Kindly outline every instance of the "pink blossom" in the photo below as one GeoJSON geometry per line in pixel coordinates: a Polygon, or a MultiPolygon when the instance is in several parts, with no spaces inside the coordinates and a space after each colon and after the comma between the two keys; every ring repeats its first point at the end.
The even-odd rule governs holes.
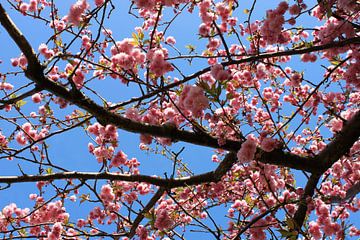
{"type": "Polygon", "coordinates": [[[246,141],[241,144],[241,147],[237,154],[237,157],[240,162],[244,163],[249,162],[254,159],[254,158],[256,151],[256,147],[257,145],[255,140],[253,137],[249,136],[246,141]]]}
{"type": "Polygon", "coordinates": [[[149,51],[146,57],[150,62],[150,66],[149,64],[150,71],[156,75],[158,77],[163,75],[168,72],[173,70],[173,68],[171,64],[164,59],[167,58],[168,53],[166,49],[154,49],[150,51],[149,51]]]}
{"type": "Polygon", "coordinates": [[[166,38],[166,43],[171,45],[175,45],[176,43],[176,41],[174,37],[172,36],[170,36],[166,38]]]}
{"type": "Polygon", "coordinates": [[[103,5],[104,4],[104,0],[94,0],[96,6],[99,7],[103,5]]]}
{"type": "Polygon", "coordinates": [[[36,12],[38,3],[38,0],[30,0],[29,5],[29,11],[32,12],[36,12]]]}
{"type": "Polygon", "coordinates": [[[23,134],[19,132],[16,136],[16,138],[15,138],[17,142],[21,145],[26,145],[27,143],[27,141],[23,134]]]}
{"type": "Polygon", "coordinates": [[[274,149],[278,147],[279,143],[278,140],[270,138],[265,138],[261,141],[261,145],[260,146],[264,151],[269,152],[273,151],[274,149]]]}
{"type": "Polygon", "coordinates": [[[169,229],[174,225],[174,221],[170,218],[168,211],[165,209],[159,209],[156,214],[155,227],[161,231],[163,231],[167,229],[169,229]]]}
{"type": "Polygon", "coordinates": [[[333,118],[329,123],[330,127],[330,130],[334,133],[341,131],[341,130],[343,126],[343,122],[342,120],[337,118],[333,118]]]}
{"type": "Polygon", "coordinates": [[[309,224],[309,232],[313,237],[315,240],[320,239],[321,239],[322,235],[322,234],[320,230],[320,226],[316,222],[312,221],[309,224]]]}
{"type": "Polygon", "coordinates": [[[360,236],[360,230],[355,227],[356,226],[351,226],[349,230],[350,230],[349,235],[352,236],[360,236]]]}
{"type": "Polygon", "coordinates": [[[85,10],[89,8],[90,6],[87,2],[86,0],[78,0],[75,4],[71,5],[69,14],[68,15],[68,20],[75,25],[79,25],[82,20],[82,15],[84,14],[85,10]]]}
{"type": "Polygon", "coordinates": [[[14,86],[12,84],[5,82],[0,82],[0,90],[4,90],[8,91],[13,89],[14,86]]]}
{"type": "Polygon", "coordinates": [[[35,103],[40,103],[42,99],[42,96],[38,93],[36,93],[32,95],[32,101],[35,103]]]}
{"type": "Polygon", "coordinates": [[[195,117],[199,117],[203,115],[203,110],[207,108],[209,104],[209,100],[208,99],[204,94],[204,93],[203,89],[197,86],[186,85],[183,89],[183,90],[179,98],[179,107],[185,110],[189,110],[191,111],[193,116],[195,117]]]}
{"type": "Polygon", "coordinates": [[[51,231],[48,235],[48,239],[51,240],[57,240],[61,239],[61,233],[63,229],[62,224],[58,222],[54,224],[51,231]]]}
{"type": "Polygon", "coordinates": [[[17,67],[19,64],[19,60],[16,58],[11,58],[10,60],[13,67],[17,67]]]}
{"type": "Polygon", "coordinates": [[[25,14],[29,9],[29,4],[28,3],[24,3],[24,2],[20,4],[19,8],[20,12],[24,14],[25,16],[25,14]]]}
{"type": "Polygon", "coordinates": [[[0,132],[0,149],[6,147],[7,147],[8,142],[5,136],[0,132]]]}
{"type": "Polygon", "coordinates": [[[275,10],[268,10],[266,13],[266,18],[260,30],[264,40],[269,44],[280,43],[285,43],[289,41],[290,40],[289,36],[287,36],[285,32],[282,32],[282,28],[284,23],[285,23],[284,15],[288,8],[288,4],[285,2],[281,2],[275,10]]]}
{"type": "Polygon", "coordinates": [[[200,24],[199,28],[199,32],[200,36],[204,37],[208,36],[210,32],[210,28],[207,24],[203,23],[201,24],[200,24]]]}
{"type": "Polygon", "coordinates": [[[27,62],[28,64],[26,57],[23,55],[22,54],[19,58],[19,64],[22,68],[26,68],[27,62]]]}
{"type": "Polygon", "coordinates": [[[292,5],[289,9],[289,13],[292,15],[298,15],[300,13],[301,9],[297,4],[292,5]]]}
{"type": "Polygon", "coordinates": [[[300,73],[296,73],[296,72],[291,74],[290,79],[288,79],[285,81],[285,85],[287,86],[298,87],[301,83],[302,79],[302,75],[300,73]]]}
{"type": "Polygon", "coordinates": [[[110,185],[106,184],[108,185],[103,185],[101,189],[100,197],[102,201],[106,204],[108,204],[110,202],[114,201],[115,197],[115,196],[112,189],[110,185]]]}
{"type": "Polygon", "coordinates": [[[110,168],[111,167],[119,167],[121,165],[125,164],[127,160],[127,156],[123,151],[119,151],[113,158],[111,162],[110,168]]]}
{"type": "Polygon", "coordinates": [[[150,191],[149,185],[145,183],[140,183],[136,188],[139,192],[141,195],[145,195],[149,193],[150,191]]]}
{"type": "Polygon", "coordinates": [[[138,235],[140,239],[141,240],[148,240],[148,237],[149,233],[147,229],[147,228],[142,225],[141,226],[140,224],[136,230],[136,235],[138,235]]]}
{"type": "Polygon", "coordinates": [[[207,46],[207,47],[209,50],[210,51],[214,51],[220,47],[220,40],[216,38],[211,38],[210,40],[209,38],[209,42],[207,46]]]}
{"type": "Polygon", "coordinates": [[[217,80],[221,82],[226,80],[230,80],[231,78],[231,72],[227,70],[224,70],[223,66],[220,64],[216,64],[211,67],[211,75],[217,80]]]}
{"type": "Polygon", "coordinates": [[[46,44],[42,43],[39,47],[38,49],[41,54],[44,55],[45,55],[48,50],[48,48],[46,44]]]}

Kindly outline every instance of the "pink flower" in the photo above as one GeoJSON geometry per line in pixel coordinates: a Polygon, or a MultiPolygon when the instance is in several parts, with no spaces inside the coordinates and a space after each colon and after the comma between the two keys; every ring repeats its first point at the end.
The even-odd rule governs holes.
{"type": "Polygon", "coordinates": [[[121,165],[125,164],[127,160],[127,156],[123,151],[119,151],[113,158],[111,162],[110,168],[111,167],[119,167],[121,165]]]}
{"type": "Polygon", "coordinates": [[[300,73],[296,73],[296,72],[292,74],[291,73],[290,79],[288,79],[284,82],[286,86],[298,87],[301,83],[302,79],[302,75],[300,73]]]}
{"type": "Polygon", "coordinates": [[[166,38],[166,43],[171,45],[175,45],[176,43],[176,41],[174,37],[172,36],[170,36],[166,38]]]}
{"type": "Polygon", "coordinates": [[[199,34],[203,37],[204,37],[208,36],[210,32],[210,28],[207,24],[203,23],[199,26],[199,34]]]}
{"type": "Polygon", "coordinates": [[[140,240],[147,240],[148,238],[149,233],[147,229],[143,225],[139,225],[137,229],[136,230],[136,234],[139,236],[140,240]]]}
{"type": "Polygon", "coordinates": [[[167,58],[168,53],[166,49],[154,49],[150,51],[149,51],[147,55],[147,58],[150,62],[150,66],[149,64],[150,71],[156,75],[157,77],[161,76],[170,71],[173,71],[173,67],[170,63],[165,60],[165,58],[167,58]]]}
{"type": "Polygon", "coordinates": [[[29,7],[29,11],[34,12],[37,10],[38,0],[30,0],[29,7]]]}
{"type": "Polygon", "coordinates": [[[269,152],[273,151],[274,149],[278,147],[278,145],[279,145],[277,140],[276,139],[268,138],[264,138],[261,142],[261,147],[264,151],[269,152]]]}
{"type": "Polygon", "coordinates": [[[75,84],[78,89],[82,88],[83,82],[84,84],[85,77],[84,73],[79,69],[78,68],[75,72],[75,73],[72,78],[75,84]]]}
{"type": "Polygon", "coordinates": [[[155,222],[155,226],[158,230],[162,231],[166,229],[170,229],[174,224],[174,222],[170,217],[167,210],[165,209],[161,209],[157,211],[157,214],[155,222]]]}
{"type": "Polygon", "coordinates": [[[43,55],[45,55],[48,50],[48,48],[46,44],[44,43],[40,44],[40,45],[38,49],[39,52],[43,55]]]}
{"type": "Polygon", "coordinates": [[[103,6],[104,0],[95,0],[95,5],[98,7],[100,7],[102,4],[103,6]]]}
{"type": "Polygon", "coordinates": [[[313,221],[312,220],[309,224],[309,233],[313,236],[314,240],[315,238],[316,240],[321,238],[322,237],[322,233],[321,233],[319,224],[313,221]]]}
{"type": "Polygon", "coordinates": [[[221,82],[226,80],[230,80],[231,79],[231,75],[230,71],[226,70],[224,70],[223,66],[220,64],[215,64],[215,65],[211,67],[211,75],[217,80],[221,82]]]}
{"type": "Polygon", "coordinates": [[[17,67],[19,65],[19,61],[18,58],[14,58],[10,59],[10,60],[13,67],[17,67]]]}
{"type": "Polygon", "coordinates": [[[102,201],[106,204],[110,202],[114,201],[115,197],[115,196],[112,189],[110,185],[106,184],[108,185],[103,185],[101,189],[101,192],[100,197],[102,201]]]}
{"type": "Polygon", "coordinates": [[[292,15],[298,15],[300,13],[301,9],[297,4],[292,5],[289,9],[289,13],[292,15]]]}
{"type": "Polygon", "coordinates": [[[330,130],[334,133],[341,131],[342,127],[343,127],[343,123],[341,119],[335,118],[334,118],[329,122],[330,128],[330,130]]]}
{"type": "Polygon", "coordinates": [[[194,117],[198,117],[202,116],[203,112],[203,110],[207,108],[209,104],[209,100],[208,99],[204,94],[204,93],[203,89],[197,86],[186,85],[183,89],[179,99],[179,107],[182,109],[191,111],[194,117]]]}
{"type": "Polygon", "coordinates": [[[40,103],[42,99],[41,95],[38,93],[34,93],[36,94],[32,95],[32,101],[35,103],[40,103]]]}
{"type": "Polygon", "coordinates": [[[237,154],[238,160],[243,163],[249,162],[254,159],[254,158],[256,151],[256,143],[255,139],[251,136],[249,136],[247,140],[241,144],[241,147],[237,154]]]}
{"type": "Polygon", "coordinates": [[[18,133],[16,136],[16,138],[15,138],[17,142],[21,145],[25,145],[27,144],[27,140],[26,139],[22,133],[18,133]]]}
{"type": "Polygon", "coordinates": [[[291,37],[288,31],[283,31],[283,24],[285,23],[285,19],[283,15],[284,15],[288,8],[288,4],[285,2],[281,2],[276,9],[272,10],[268,10],[266,13],[266,18],[260,30],[261,33],[264,41],[266,41],[267,44],[271,44],[280,43],[282,44],[290,42],[291,38],[291,37]]]}
{"type": "Polygon", "coordinates": [[[360,236],[360,230],[355,227],[356,226],[351,226],[349,230],[350,230],[349,235],[352,236],[360,236]]]}
{"type": "Polygon", "coordinates": [[[68,20],[75,25],[79,25],[82,20],[82,15],[84,14],[85,10],[89,8],[90,7],[86,0],[78,0],[76,3],[71,6],[70,11],[68,15],[68,20]]]}
{"type": "Polygon", "coordinates": [[[8,143],[7,138],[6,140],[6,136],[2,135],[1,131],[0,134],[0,148],[6,147],[8,143]]]}
{"type": "Polygon", "coordinates": [[[6,91],[12,90],[14,86],[12,84],[5,82],[0,82],[0,90],[8,90],[6,91]]]}
{"type": "Polygon", "coordinates": [[[59,222],[58,222],[54,224],[51,231],[48,235],[48,239],[51,240],[57,240],[61,239],[61,233],[63,229],[62,224],[59,222]]]}
{"type": "Polygon", "coordinates": [[[301,57],[301,61],[306,62],[315,62],[317,60],[317,56],[315,54],[305,53],[306,54],[302,54],[301,57]]]}
{"type": "Polygon", "coordinates": [[[19,7],[21,14],[22,12],[25,16],[26,11],[30,10],[29,9],[29,4],[25,3],[21,3],[19,7]]]}

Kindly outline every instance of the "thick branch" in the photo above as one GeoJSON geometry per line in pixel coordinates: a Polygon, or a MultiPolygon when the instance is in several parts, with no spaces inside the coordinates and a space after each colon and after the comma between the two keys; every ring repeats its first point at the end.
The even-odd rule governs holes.
{"type": "Polygon", "coordinates": [[[344,123],[342,130],[338,133],[337,133],[335,137],[317,157],[321,164],[323,168],[322,170],[324,171],[330,167],[338,160],[344,155],[348,153],[353,144],[359,139],[360,135],[360,111],[357,112],[351,119],[344,123]]]}
{"type": "Polygon", "coordinates": [[[295,230],[300,231],[304,222],[308,208],[307,199],[312,197],[314,195],[315,189],[319,180],[321,175],[319,174],[315,174],[311,175],[307,183],[303,194],[298,205],[298,208],[294,216],[295,230]]]}
{"type": "MultiPolygon", "coordinates": [[[[340,159],[344,155],[348,152],[355,142],[359,139],[360,133],[360,111],[358,111],[352,118],[345,123],[341,131],[337,133],[335,137],[318,156],[315,157],[314,161],[319,162],[321,167],[318,169],[318,173],[311,175],[306,185],[304,193],[301,199],[297,210],[294,216],[296,230],[300,231],[306,216],[307,208],[307,198],[312,197],[321,175],[334,163],[340,159]]],[[[349,198],[358,192],[359,187],[359,183],[355,184],[353,189],[351,189],[344,200],[349,198]]],[[[334,199],[335,201],[340,199],[334,199]]]]}

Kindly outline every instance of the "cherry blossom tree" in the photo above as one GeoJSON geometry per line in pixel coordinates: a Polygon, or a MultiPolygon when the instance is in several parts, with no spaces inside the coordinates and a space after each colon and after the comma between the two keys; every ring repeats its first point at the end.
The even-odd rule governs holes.
{"type": "Polygon", "coordinates": [[[343,239],[360,234],[354,214],[360,209],[360,200],[355,197],[360,190],[360,52],[360,6],[357,0],[291,0],[287,1],[189,0],[140,0],[126,1],[104,0],[7,0],[0,3],[1,42],[0,101],[0,164],[10,166],[12,172],[0,168],[0,194],[24,184],[32,189],[30,196],[19,191],[13,202],[0,207],[0,230],[2,238],[75,239],[101,238],[124,239],[215,239],[343,239]],[[54,148],[60,151],[86,152],[91,171],[81,171],[55,154],[51,154],[54,148]],[[66,150],[62,144],[48,143],[71,131],[80,132],[87,143],[66,150]],[[147,153],[169,162],[166,173],[143,167],[147,153]],[[113,21],[118,11],[126,7],[126,22],[113,21]],[[140,155],[132,157],[125,149],[126,144],[136,146],[140,155]],[[210,151],[211,155],[199,155],[191,146],[200,146],[210,151]],[[17,52],[7,53],[5,41],[17,45],[17,52]],[[175,25],[187,22],[189,30],[180,32],[175,25]],[[136,23],[131,34],[122,31],[129,23],[136,23]],[[136,141],[126,141],[126,131],[138,136],[136,141]],[[204,168],[190,168],[192,161],[198,161],[204,168]],[[22,197],[27,199],[27,207],[17,203],[22,197]],[[196,156],[188,160],[186,151],[196,156]],[[75,205],[78,210],[76,214],[70,210],[75,205]],[[184,45],[187,37],[194,40],[184,45]],[[37,41],[32,40],[40,30],[37,41]]]}

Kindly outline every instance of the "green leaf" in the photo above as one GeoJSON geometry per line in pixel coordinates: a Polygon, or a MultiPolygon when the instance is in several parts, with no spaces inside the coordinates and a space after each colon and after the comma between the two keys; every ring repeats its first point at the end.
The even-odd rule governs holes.
{"type": "Polygon", "coordinates": [[[62,40],[61,39],[57,39],[53,42],[57,45],[55,46],[62,47],[63,47],[62,40]]]}
{"type": "Polygon", "coordinates": [[[139,38],[138,34],[134,33],[132,33],[132,38],[133,38],[131,42],[131,44],[135,46],[139,46],[140,44],[139,38]]]}
{"type": "Polygon", "coordinates": [[[210,86],[204,81],[200,81],[196,84],[207,92],[209,92],[210,88],[210,86]]]}
{"type": "Polygon", "coordinates": [[[18,229],[18,233],[23,237],[27,236],[26,230],[27,229],[23,228],[19,230],[18,229]]]}
{"type": "Polygon", "coordinates": [[[47,174],[52,174],[53,173],[53,169],[51,168],[47,168],[46,171],[47,174]]]}
{"type": "Polygon", "coordinates": [[[186,45],[185,48],[186,48],[190,51],[188,52],[191,53],[195,51],[196,47],[190,44],[188,45],[186,45]]]}
{"type": "Polygon", "coordinates": [[[18,101],[16,103],[16,107],[19,108],[20,108],[26,104],[27,102],[23,100],[18,101]]]}
{"type": "Polygon", "coordinates": [[[153,215],[150,213],[146,213],[145,212],[144,217],[150,220],[153,220],[153,215]]]}
{"type": "Polygon", "coordinates": [[[138,35],[139,39],[142,40],[144,39],[144,33],[143,32],[139,32],[138,35]]]}
{"type": "Polygon", "coordinates": [[[45,105],[44,106],[47,112],[47,114],[51,114],[51,109],[49,105],[47,104],[45,105]]]}
{"type": "MultiPolygon", "coordinates": [[[[74,60],[70,59],[65,59],[72,65],[76,64],[76,62],[74,60]]],[[[71,69],[70,71],[69,69],[68,73],[72,73],[71,69]]]]}

